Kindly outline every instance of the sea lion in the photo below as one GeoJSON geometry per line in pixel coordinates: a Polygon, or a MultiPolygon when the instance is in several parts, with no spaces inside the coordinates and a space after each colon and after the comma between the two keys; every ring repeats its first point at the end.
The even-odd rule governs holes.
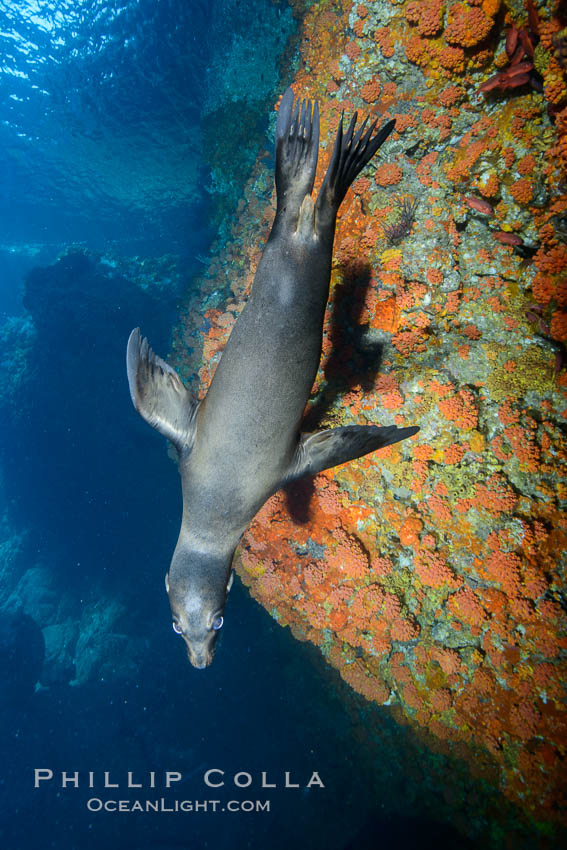
{"type": "Polygon", "coordinates": [[[232,556],[246,528],[267,499],[284,484],[366,454],[415,434],[418,427],[346,426],[308,434],[300,432],[303,412],[320,363],[324,314],[328,298],[336,215],[347,189],[392,131],[395,121],[388,122],[375,135],[376,121],[366,130],[367,118],[355,134],[356,112],[344,134],[341,116],[332,157],[316,202],[311,198],[318,156],[319,128],[318,104],[295,102],[290,88],[281,99],[276,128],[276,175],[277,209],[272,229],[261,258],[248,301],[233,329],[205,397],[200,402],[192,398],[173,368],[154,354],[138,328],[131,332],[127,350],[127,367],[130,392],[135,407],[144,419],[172,442],[177,450],[182,481],[183,507],[181,529],[166,581],[175,631],[184,637],[190,662],[199,669],[211,664],[231,581],[232,556]]]}

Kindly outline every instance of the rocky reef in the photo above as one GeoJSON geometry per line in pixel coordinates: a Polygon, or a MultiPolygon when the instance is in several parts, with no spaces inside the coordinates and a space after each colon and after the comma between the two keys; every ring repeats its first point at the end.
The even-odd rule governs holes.
{"type": "MultiPolygon", "coordinates": [[[[294,85],[296,95],[320,100],[321,150],[315,193],[326,169],[341,110],[397,121],[395,133],[349,192],[340,212],[321,366],[305,415],[309,428],[356,423],[420,424],[416,437],[273,496],[246,534],[236,560],[238,573],[254,597],[300,640],[313,642],[353,689],[406,725],[435,752],[463,760],[474,774],[494,787],[544,835],[564,818],[566,716],[563,687],[567,641],[564,592],[566,539],[565,458],[567,303],[566,272],[567,91],[562,44],[564,21],[555,2],[480,0],[410,2],[379,0],[363,3],[317,3],[306,12],[294,85]]],[[[184,309],[175,340],[176,363],[186,379],[196,374],[206,388],[251,284],[275,209],[272,168],[260,155],[249,180],[229,239],[222,243],[184,309]]]]}

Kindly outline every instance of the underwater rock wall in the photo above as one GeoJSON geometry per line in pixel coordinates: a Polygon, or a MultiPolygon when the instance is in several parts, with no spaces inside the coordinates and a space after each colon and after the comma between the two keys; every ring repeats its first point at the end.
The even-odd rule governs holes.
{"type": "MultiPolygon", "coordinates": [[[[306,15],[294,90],[299,97],[318,98],[321,110],[321,150],[315,193],[325,172],[341,110],[396,120],[396,131],[348,194],[340,212],[321,366],[306,413],[308,429],[353,423],[418,424],[422,431],[410,440],[321,475],[271,498],[247,533],[236,560],[237,571],[254,596],[300,640],[311,641],[356,691],[390,711],[438,751],[457,754],[537,822],[561,818],[566,719],[563,688],[567,642],[564,595],[566,536],[564,439],[567,379],[563,370],[567,337],[565,213],[567,98],[563,26],[556,3],[428,0],[424,3],[383,0],[374,3],[314,4],[306,15]]],[[[178,363],[185,378],[197,373],[206,388],[251,283],[275,210],[272,169],[258,159],[240,205],[230,240],[219,249],[201,282],[200,305],[195,295],[187,303],[174,345],[178,363]]]]}

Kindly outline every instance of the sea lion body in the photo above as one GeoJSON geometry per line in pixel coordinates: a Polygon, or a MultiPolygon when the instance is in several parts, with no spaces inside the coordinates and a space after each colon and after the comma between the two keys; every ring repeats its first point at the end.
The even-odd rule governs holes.
{"type": "Polygon", "coordinates": [[[317,105],[304,102],[293,107],[293,93],[288,89],[281,102],[276,133],[276,173],[277,209],[274,224],[260,261],[250,296],[232,331],[205,398],[199,403],[191,398],[173,369],[154,354],[136,328],[129,339],[127,361],[132,400],[143,417],[172,441],[178,451],[183,493],[183,514],[180,534],[166,582],[176,631],[184,636],[191,664],[202,668],[211,662],[230,582],[232,557],[242,535],[261,506],[284,483],[346,461],[415,434],[417,428],[350,426],[305,435],[300,430],[304,410],[320,362],[324,314],[328,298],[336,214],[349,185],[393,129],[392,121],[373,137],[375,125],[354,135],[355,115],[345,136],[340,125],[331,162],[315,205],[311,197],[317,161],[319,125],[317,105]]]}
{"type": "Polygon", "coordinates": [[[226,508],[226,494],[230,494],[231,511],[225,521],[234,523],[234,530],[239,536],[270,495],[278,489],[290,468],[297,446],[300,425],[306,404],[320,361],[323,318],[328,295],[330,264],[315,240],[309,245],[298,235],[287,238],[280,236],[268,242],[258,269],[249,300],[235,325],[206,396],[197,415],[197,433],[204,435],[200,444],[197,436],[193,449],[194,461],[207,477],[215,467],[208,484],[201,477],[195,497],[202,498],[203,486],[217,494],[226,508]]]}

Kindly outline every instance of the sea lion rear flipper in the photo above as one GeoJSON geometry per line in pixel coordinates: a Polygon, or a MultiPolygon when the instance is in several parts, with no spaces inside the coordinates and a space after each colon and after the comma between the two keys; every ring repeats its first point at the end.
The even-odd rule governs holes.
{"type": "Polygon", "coordinates": [[[147,339],[141,337],[140,331],[137,327],[130,335],[127,348],[127,371],[131,398],[136,409],[147,422],[164,436],[169,439],[179,452],[189,450],[193,443],[195,431],[195,418],[199,403],[193,399],[173,368],[153,352],[149,346],[147,339]]]}
{"type": "Polygon", "coordinates": [[[394,426],[381,427],[377,426],[361,426],[356,425],[324,430],[309,434],[301,434],[300,441],[289,473],[286,477],[286,481],[295,480],[306,475],[313,475],[323,470],[349,461],[412,436],[420,430],[417,426],[398,428],[394,426]]]}
{"type": "Polygon", "coordinates": [[[296,101],[294,108],[294,95],[292,89],[288,88],[281,101],[278,113],[276,132],[276,171],[275,175],[277,199],[276,230],[284,221],[295,231],[301,205],[305,197],[311,195],[315,177],[318,156],[319,134],[319,114],[317,101],[313,104],[310,100],[296,101]]]}
{"type": "Polygon", "coordinates": [[[378,121],[374,121],[366,131],[367,117],[363,122],[357,132],[353,134],[358,115],[355,111],[345,135],[343,131],[343,114],[340,120],[332,156],[316,202],[316,232],[320,234],[322,229],[334,224],[336,214],[349,187],[358,175],[386,140],[394,128],[396,120],[390,120],[372,137],[378,121]]]}

